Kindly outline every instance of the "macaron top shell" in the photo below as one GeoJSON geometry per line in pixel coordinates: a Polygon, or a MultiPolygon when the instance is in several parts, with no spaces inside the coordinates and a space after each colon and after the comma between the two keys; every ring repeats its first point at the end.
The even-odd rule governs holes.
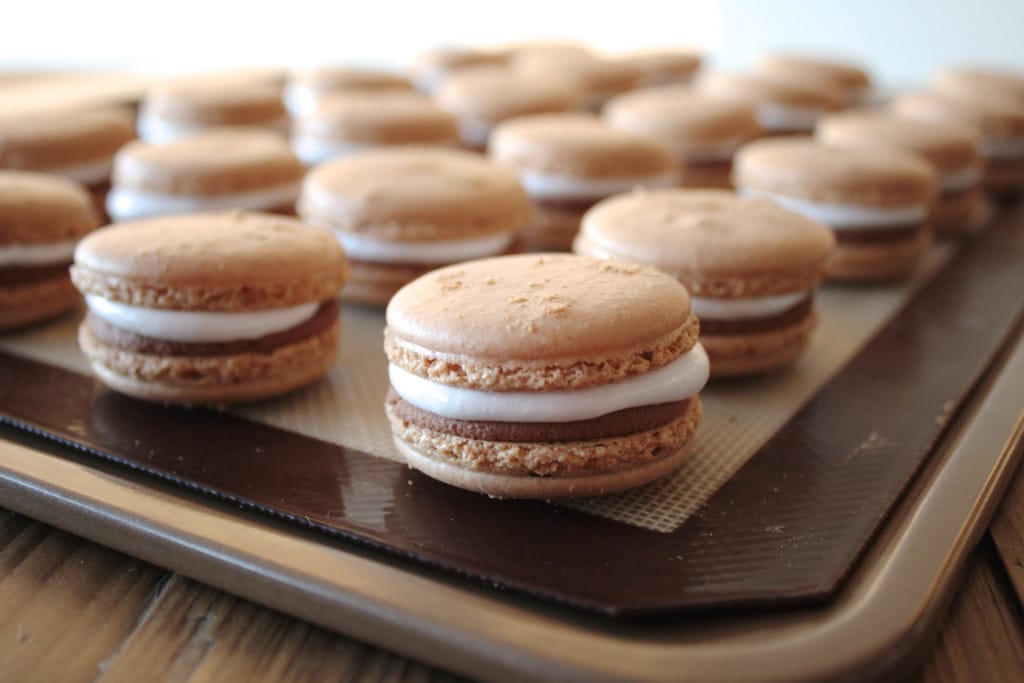
{"type": "Polygon", "coordinates": [[[345,232],[357,232],[384,238],[411,241],[473,237],[517,230],[531,218],[532,207],[515,174],[473,153],[445,148],[394,148],[370,151],[350,158],[327,162],[313,169],[305,179],[299,205],[301,215],[345,232]]]}
{"type": "Polygon", "coordinates": [[[655,135],[671,141],[685,148],[690,143],[728,142],[755,137],[760,131],[752,104],[739,100],[714,96],[679,87],[661,87],[635,91],[615,98],[604,109],[604,119],[617,128],[643,134],[655,135]]]}
{"type": "Polygon", "coordinates": [[[0,117],[0,166],[28,170],[47,170],[112,158],[117,150],[135,137],[133,117],[127,109],[111,108],[0,117]]]}
{"type": "Polygon", "coordinates": [[[610,382],[666,364],[694,346],[697,330],[691,324],[689,294],[676,280],[652,268],[565,254],[529,254],[472,261],[430,272],[402,288],[388,304],[386,346],[390,360],[406,370],[441,382],[502,390],[577,388],[610,382]],[[446,360],[432,368],[420,362],[423,356],[446,360]]]}
{"type": "Polygon", "coordinates": [[[955,94],[972,94],[982,96],[989,94],[1011,97],[1024,104],[1024,74],[1006,69],[979,67],[981,66],[961,66],[944,69],[936,74],[931,81],[931,86],[937,91],[955,94]]]}
{"type": "Polygon", "coordinates": [[[940,170],[946,171],[962,169],[977,164],[979,159],[978,154],[979,137],[972,127],[951,121],[920,121],[885,112],[850,110],[827,115],[817,125],[816,138],[824,144],[837,147],[860,147],[883,146],[913,151],[926,158],[940,170]]]}
{"type": "Polygon", "coordinates": [[[1004,94],[988,93],[983,96],[972,94],[941,92],[919,92],[905,94],[894,99],[890,105],[897,113],[915,118],[949,120],[960,121],[976,127],[986,136],[1014,139],[1024,136],[1024,105],[1004,94]]]}
{"type": "Polygon", "coordinates": [[[295,70],[289,76],[289,83],[300,84],[316,91],[335,91],[394,90],[412,91],[413,87],[409,79],[399,74],[377,69],[339,66],[321,66],[295,70]]]}
{"type": "Polygon", "coordinates": [[[168,144],[158,144],[136,141],[124,147],[116,156],[113,177],[114,184],[145,191],[215,196],[299,182],[306,170],[283,138],[270,132],[256,129],[219,129],[193,135],[168,144]]]}
{"type": "Polygon", "coordinates": [[[641,71],[627,60],[606,58],[587,55],[560,55],[556,56],[537,53],[526,53],[517,55],[513,63],[514,69],[528,76],[539,74],[553,74],[575,81],[583,91],[597,93],[609,91],[620,92],[634,87],[640,80],[641,71]]]}
{"type": "Polygon", "coordinates": [[[78,244],[71,276],[80,291],[120,303],[162,309],[236,312],[288,307],[336,298],[348,274],[344,252],[330,232],[305,225],[297,220],[268,214],[231,212],[169,216],[119,224],[94,232],[78,244]]]}
{"type": "Polygon", "coordinates": [[[650,265],[676,277],[695,295],[722,298],[764,296],[811,289],[823,280],[825,262],[835,242],[832,231],[816,221],[783,209],[769,199],[739,197],[728,191],[670,189],[621,195],[600,202],[585,215],[576,245],[577,252],[650,265]]]}
{"type": "Polygon", "coordinates": [[[0,244],[39,244],[77,239],[97,227],[99,222],[91,195],[78,184],[58,177],[44,174],[16,171],[0,171],[0,244]]]}
{"type": "Polygon", "coordinates": [[[434,97],[439,105],[461,117],[469,117],[485,123],[493,124],[511,117],[538,113],[568,111],[574,108],[581,95],[571,81],[543,75],[528,76],[501,68],[466,69],[446,79],[434,97]]]}
{"type": "Polygon", "coordinates": [[[827,147],[808,138],[761,139],[742,147],[734,160],[733,177],[738,188],[778,194],[822,202],[882,207],[919,205],[930,201],[935,191],[936,174],[926,161],[912,153],[893,149],[844,149],[827,147]]]}
{"type": "Polygon", "coordinates": [[[677,49],[664,48],[644,51],[624,55],[621,59],[639,71],[643,79],[652,79],[687,78],[693,75],[699,68],[701,64],[701,57],[699,53],[683,49],[677,49]]]}
{"type": "Polygon", "coordinates": [[[149,93],[141,104],[140,116],[148,116],[182,122],[210,125],[242,125],[259,124],[286,117],[286,113],[280,91],[277,87],[258,83],[233,83],[217,85],[188,85],[158,89],[149,93]]]}
{"type": "Polygon", "coordinates": [[[585,114],[552,114],[523,117],[504,122],[495,128],[490,141],[489,154],[498,162],[523,170],[596,178],[653,176],[674,172],[676,165],[674,154],[666,145],[653,138],[611,128],[596,117],[585,114]]]}
{"type": "Polygon", "coordinates": [[[865,70],[853,64],[825,57],[782,53],[775,53],[763,57],[758,65],[758,72],[771,75],[785,74],[798,78],[806,77],[824,79],[835,83],[848,90],[864,90],[870,86],[870,78],[865,70]]]}
{"type": "Polygon", "coordinates": [[[442,144],[455,142],[458,138],[457,124],[453,116],[426,98],[412,92],[392,91],[338,93],[327,96],[313,111],[297,120],[295,126],[297,131],[320,136],[376,144],[442,144]]]}
{"type": "Polygon", "coordinates": [[[837,87],[820,81],[805,81],[773,74],[745,74],[718,72],[709,72],[699,75],[694,85],[701,92],[722,97],[740,98],[757,103],[773,103],[797,107],[803,107],[830,110],[840,107],[843,103],[843,95],[837,87]]]}

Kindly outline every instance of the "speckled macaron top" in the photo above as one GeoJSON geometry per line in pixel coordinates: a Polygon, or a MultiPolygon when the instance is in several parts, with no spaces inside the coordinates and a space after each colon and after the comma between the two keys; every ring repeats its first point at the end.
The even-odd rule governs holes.
{"type": "Polygon", "coordinates": [[[234,211],[155,218],[115,225],[95,232],[79,243],[71,276],[80,292],[127,304],[161,309],[235,312],[286,307],[336,298],[348,274],[344,252],[330,233],[285,217],[234,211]]]}
{"type": "Polygon", "coordinates": [[[769,199],[740,197],[729,191],[668,189],[617,196],[599,203],[585,215],[574,249],[578,253],[652,265],[677,278],[696,296],[726,298],[765,296],[811,289],[823,280],[826,260],[835,242],[832,231],[816,221],[783,209],[769,199]]]}
{"type": "Polygon", "coordinates": [[[155,144],[137,141],[122,148],[115,158],[114,185],[153,192],[204,195],[216,195],[264,188],[299,182],[306,170],[282,137],[272,133],[255,129],[221,129],[198,134],[168,144],[155,144]]]}
{"type": "Polygon", "coordinates": [[[569,111],[576,107],[580,94],[572,82],[552,76],[543,75],[529,76],[503,68],[478,68],[465,70],[446,79],[435,95],[435,99],[440,106],[462,118],[470,118],[479,122],[492,125],[511,117],[541,113],[569,111]]]}
{"type": "Polygon", "coordinates": [[[81,164],[111,159],[117,150],[135,137],[132,115],[127,109],[109,108],[0,117],[0,167],[16,169],[58,172],[65,168],[81,164]]]}
{"type": "Polygon", "coordinates": [[[685,156],[707,156],[710,151],[721,152],[722,146],[737,146],[742,142],[756,137],[761,131],[756,119],[753,105],[745,101],[708,95],[685,88],[662,87],[640,90],[622,95],[610,101],[604,110],[604,118],[613,127],[631,132],[655,136],[669,142],[685,156]]]}
{"type": "Polygon", "coordinates": [[[29,172],[0,170],[0,245],[21,244],[43,244],[77,239],[96,228],[99,222],[91,197],[79,184],[55,176],[29,172]]]}
{"type": "Polygon", "coordinates": [[[319,104],[315,110],[296,120],[295,127],[297,132],[315,136],[369,144],[449,144],[458,141],[458,131],[454,116],[422,96],[411,92],[391,91],[341,93],[330,95],[319,104]]]}
{"type": "Polygon", "coordinates": [[[495,129],[491,139],[489,153],[496,161],[518,169],[591,178],[652,176],[671,173],[676,167],[675,156],[669,147],[653,138],[612,128],[594,116],[583,114],[553,114],[524,117],[504,122],[495,129]]]}
{"type": "Polygon", "coordinates": [[[980,140],[975,130],[970,126],[950,121],[922,121],[899,116],[889,112],[868,110],[849,110],[828,115],[819,122],[816,131],[816,138],[824,144],[831,146],[858,148],[880,146],[913,151],[927,159],[940,171],[950,171],[978,165],[979,159],[977,150],[980,140]]]}
{"type": "Polygon", "coordinates": [[[529,220],[532,206],[514,174],[473,153],[444,148],[399,148],[377,150],[349,158],[325,163],[312,170],[304,181],[298,210],[303,217],[345,232],[357,232],[386,239],[398,238],[408,241],[473,237],[515,230],[529,220]]]}
{"type": "Polygon", "coordinates": [[[613,382],[666,365],[696,344],[696,321],[690,314],[690,299],[684,286],[656,269],[566,254],[527,254],[467,262],[427,273],[399,291],[388,306],[385,346],[391,362],[412,373],[441,383],[487,390],[523,390],[576,389],[613,382]]]}
{"type": "Polygon", "coordinates": [[[733,177],[737,187],[745,191],[757,191],[831,203],[881,207],[917,205],[929,202],[935,192],[936,174],[927,161],[913,154],[902,150],[876,148],[868,149],[847,149],[831,148],[807,138],[757,140],[741,148],[734,161],[733,177]]]}

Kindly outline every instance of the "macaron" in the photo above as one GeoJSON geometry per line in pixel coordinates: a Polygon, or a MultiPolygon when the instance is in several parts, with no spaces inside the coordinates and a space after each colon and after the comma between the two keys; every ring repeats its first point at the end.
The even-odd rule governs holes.
{"type": "Polygon", "coordinates": [[[930,87],[936,91],[949,93],[953,95],[961,94],[985,96],[990,94],[1001,98],[1006,97],[1024,104],[1024,73],[1005,68],[963,65],[944,68],[935,74],[930,81],[930,87]]]}
{"type": "Polygon", "coordinates": [[[732,155],[745,143],[760,136],[761,129],[757,122],[754,105],[748,101],[712,96],[683,87],[659,87],[634,91],[615,98],[608,103],[603,112],[604,120],[614,128],[658,138],[674,150],[680,163],[680,185],[690,187],[731,188],[732,155]]]}
{"type": "Polygon", "coordinates": [[[469,149],[484,150],[493,128],[503,121],[520,116],[535,114],[568,112],[577,108],[580,95],[571,81],[543,75],[528,76],[502,67],[481,67],[461,71],[446,79],[434,95],[436,103],[456,117],[463,145],[469,149]]]}
{"type": "Polygon", "coordinates": [[[107,212],[114,221],[122,221],[167,214],[234,209],[261,210],[292,214],[305,168],[281,136],[258,129],[220,129],[198,134],[170,143],[158,144],[136,141],[122,148],[115,157],[112,189],[107,198],[107,212]]]}
{"type": "Polygon", "coordinates": [[[734,165],[734,181],[741,194],[768,196],[785,208],[830,226],[835,232],[837,243],[827,264],[828,277],[834,280],[858,282],[888,281],[909,276],[923,258],[932,239],[928,218],[936,191],[936,175],[930,164],[919,156],[902,150],[883,148],[847,149],[827,147],[808,138],[777,138],[752,142],[739,150],[734,165]]]}
{"type": "Polygon", "coordinates": [[[134,138],[134,118],[128,109],[103,108],[66,112],[37,113],[30,115],[0,117],[0,168],[37,172],[56,175],[85,186],[93,196],[98,210],[103,217],[105,196],[109,188],[114,156],[117,150],[134,138]]]}
{"type": "Polygon", "coordinates": [[[669,147],[656,139],[611,128],[596,117],[585,114],[554,114],[523,117],[507,121],[496,127],[490,141],[489,154],[492,159],[516,172],[535,208],[534,219],[524,233],[527,248],[538,250],[568,250],[579,227],[579,221],[585,211],[600,199],[639,187],[658,187],[675,186],[678,182],[678,166],[675,155],[669,147]]]}
{"type": "Polygon", "coordinates": [[[449,484],[493,496],[542,499],[599,495],[642,485],[678,469],[702,415],[699,393],[708,376],[708,356],[697,342],[698,325],[685,288],[677,280],[652,268],[564,254],[533,254],[486,259],[443,268],[415,280],[397,293],[387,308],[384,346],[389,362],[390,387],[386,407],[396,446],[411,467],[449,484]]]}
{"type": "Polygon", "coordinates": [[[981,139],[972,127],[952,121],[920,121],[881,111],[849,110],[828,115],[818,122],[816,138],[826,145],[835,147],[860,148],[879,146],[906,150],[927,159],[937,172],[938,191],[931,218],[936,234],[949,236],[974,232],[983,225],[990,210],[981,185],[984,164],[977,149],[981,139]]]}
{"type": "Polygon", "coordinates": [[[528,51],[517,54],[512,61],[512,68],[528,77],[543,75],[559,77],[573,84],[580,92],[580,109],[598,113],[606,102],[615,96],[635,88],[640,84],[641,70],[628,60],[616,58],[582,54],[528,51]]]}
{"type": "Polygon", "coordinates": [[[315,110],[295,119],[291,144],[299,158],[308,165],[314,165],[330,159],[349,156],[379,147],[409,145],[428,145],[451,146],[458,145],[460,140],[455,117],[423,96],[413,92],[381,91],[336,94],[325,98],[315,110]]]}
{"type": "Polygon", "coordinates": [[[759,62],[756,71],[761,74],[795,80],[823,82],[839,89],[843,94],[843,105],[854,106],[868,103],[872,96],[872,85],[870,76],[865,69],[852,62],[821,56],[786,53],[771,53],[763,56],[759,62]]]}
{"type": "Polygon", "coordinates": [[[620,57],[639,72],[637,87],[648,87],[664,85],[689,83],[699,70],[702,61],[699,52],[677,48],[661,48],[627,54],[620,57]]]}
{"type": "Polygon", "coordinates": [[[70,275],[90,309],[79,329],[79,344],[99,379],[116,391],[142,399],[171,403],[215,404],[258,399],[280,394],[314,381],[328,369],[337,355],[340,330],[338,296],[347,274],[344,252],[329,233],[286,217],[242,212],[224,212],[153,218],[109,227],[93,233],[77,247],[70,275]]]}
{"type": "Polygon", "coordinates": [[[769,199],[740,197],[723,190],[670,189],[621,195],[602,201],[586,213],[573,250],[582,255],[653,266],[678,279],[691,292],[691,309],[700,320],[700,339],[709,356],[712,377],[742,376],[773,371],[792,363],[806,347],[819,318],[814,305],[814,290],[825,277],[825,267],[835,242],[831,229],[816,221],[786,210],[769,199]]]}
{"type": "Polygon", "coordinates": [[[744,100],[754,103],[757,122],[766,133],[774,135],[788,135],[812,132],[817,122],[825,113],[839,108],[843,103],[843,95],[835,86],[816,80],[799,80],[776,75],[709,72],[703,73],[694,81],[695,88],[704,93],[717,96],[744,100]]]}
{"type": "Polygon", "coordinates": [[[283,100],[286,108],[292,116],[300,116],[313,111],[327,95],[346,92],[413,91],[413,86],[410,79],[400,74],[380,69],[337,66],[320,66],[294,70],[290,73],[283,94],[283,100]]]}
{"type": "Polygon", "coordinates": [[[383,306],[399,288],[431,269],[462,261],[497,255],[517,248],[520,230],[531,218],[531,204],[514,174],[471,152],[438,148],[398,148],[373,151],[347,159],[326,162],[312,170],[304,181],[298,208],[300,216],[309,223],[330,229],[344,247],[351,261],[352,275],[342,294],[344,300],[383,306]]]}
{"type": "Polygon", "coordinates": [[[80,184],[55,176],[28,172],[0,170],[0,329],[8,329],[44,320],[74,307],[80,301],[67,273],[76,244],[80,238],[97,227],[100,221],[90,196],[80,184]]]}
{"type": "Polygon", "coordinates": [[[146,95],[140,106],[137,124],[139,137],[150,143],[166,143],[215,128],[232,127],[262,127],[284,135],[288,129],[288,118],[279,87],[265,83],[242,81],[233,83],[177,85],[156,89],[146,95]]]}
{"type": "Polygon", "coordinates": [[[426,94],[432,94],[447,77],[463,69],[485,66],[506,66],[510,57],[504,52],[487,50],[465,46],[447,46],[429,49],[418,56],[409,69],[412,80],[417,90],[426,94]]]}
{"type": "Polygon", "coordinates": [[[983,93],[919,92],[899,96],[890,103],[891,108],[901,115],[924,120],[952,120],[974,126],[981,134],[981,154],[985,161],[983,183],[986,189],[995,193],[1018,193],[1024,191],[1024,104],[1004,92],[987,92],[983,93]]]}

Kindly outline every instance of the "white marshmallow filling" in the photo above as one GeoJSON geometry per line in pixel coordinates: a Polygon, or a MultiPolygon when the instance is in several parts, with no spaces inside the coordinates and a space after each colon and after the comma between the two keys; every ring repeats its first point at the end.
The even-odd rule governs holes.
{"type": "Polygon", "coordinates": [[[670,172],[646,176],[624,177],[590,178],[522,169],[518,173],[520,181],[528,195],[535,200],[595,200],[640,188],[652,189],[676,186],[679,181],[678,174],[670,172]]]}
{"type": "Polygon", "coordinates": [[[914,227],[922,222],[928,216],[929,206],[925,204],[891,207],[879,207],[823,202],[773,193],[754,189],[744,188],[739,193],[746,196],[757,196],[770,198],[784,208],[811,218],[825,224],[838,231],[845,229],[854,229],[903,230],[914,227]]]}
{"type": "Polygon", "coordinates": [[[691,297],[691,310],[700,320],[717,321],[741,321],[768,318],[782,314],[802,303],[812,294],[808,291],[795,292],[768,296],[726,299],[691,297]]]}
{"type": "Polygon", "coordinates": [[[139,138],[146,142],[154,144],[163,144],[173,142],[192,135],[216,128],[237,126],[267,128],[284,133],[289,130],[290,122],[286,116],[266,121],[261,121],[243,124],[232,124],[228,123],[216,124],[170,120],[148,114],[142,112],[137,121],[137,130],[139,138]]]}
{"type": "Polygon", "coordinates": [[[214,195],[180,195],[143,190],[120,186],[113,187],[106,199],[107,212],[114,221],[121,221],[163,215],[204,211],[217,211],[234,209],[253,210],[266,210],[293,205],[299,196],[300,182],[242,192],[214,195]]]}
{"type": "Polygon", "coordinates": [[[789,105],[773,102],[765,102],[758,105],[755,110],[755,116],[760,126],[768,131],[789,132],[813,130],[818,120],[826,113],[826,109],[821,107],[789,105]]]}
{"type": "Polygon", "coordinates": [[[663,367],[610,384],[569,391],[508,392],[467,389],[438,383],[410,373],[391,363],[388,368],[391,387],[406,402],[424,411],[452,419],[479,421],[551,423],[570,422],[591,419],[629,408],[683,401],[697,394],[707,382],[709,374],[708,356],[699,342],[689,351],[663,367]]]}
{"type": "Polygon", "coordinates": [[[436,265],[447,264],[501,254],[507,250],[517,238],[514,232],[506,232],[479,237],[425,242],[408,242],[377,239],[366,235],[334,231],[334,235],[344,249],[347,256],[353,260],[382,263],[436,265]]]}
{"type": "Polygon", "coordinates": [[[71,263],[77,241],[70,240],[60,242],[44,244],[11,244],[0,246],[0,267],[27,267],[66,264],[71,263]]]}
{"type": "Polygon", "coordinates": [[[166,341],[184,343],[219,343],[244,340],[254,340],[268,335],[286,331],[310,319],[315,315],[321,304],[317,302],[286,308],[249,312],[213,312],[170,310],[142,307],[111,301],[92,294],[84,296],[90,313],[116,327],[138,335],[166,341]]]}

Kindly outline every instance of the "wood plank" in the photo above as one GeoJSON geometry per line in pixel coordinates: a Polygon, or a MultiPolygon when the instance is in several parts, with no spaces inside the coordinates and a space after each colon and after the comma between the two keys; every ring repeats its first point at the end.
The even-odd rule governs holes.
{"type": "Polygon", "coordinates": [[[30,680],[88,681],[94,679],[103,662],[135,627],[155,589],[168,574],[160,569],[7,511],[0,511],[0,678],[13,681],[30,680]]]}
{"type": "Polygon", "coordinates": [[[165,680],[199,682],[224,680],[269,681],[321,681],[325,680],[414,682],[425,681],[458,681],[456,677],[322,629],[176,575],[164,585],[144,620],[106,664],[99,681],[132,680],[140,671],[161,671],[165,680]]]}
{"type": "Polygon", "coordinates": [[[931,646],[920,673],[920,680],[927,683],[948,683],[968,681],[1013,682],[1024,680],[1024,621],[1012,590],[1007,584],[1000,559],[987,536],[969,561],[965,576],[941,631],[931,646]]]}
{"type": "Polygon", "coordinates": [[[996,548],[1013,588],[1018,603],[1024,605],[1024,463],[1013,478],[990,525],[990,532],[996,548]]]}

